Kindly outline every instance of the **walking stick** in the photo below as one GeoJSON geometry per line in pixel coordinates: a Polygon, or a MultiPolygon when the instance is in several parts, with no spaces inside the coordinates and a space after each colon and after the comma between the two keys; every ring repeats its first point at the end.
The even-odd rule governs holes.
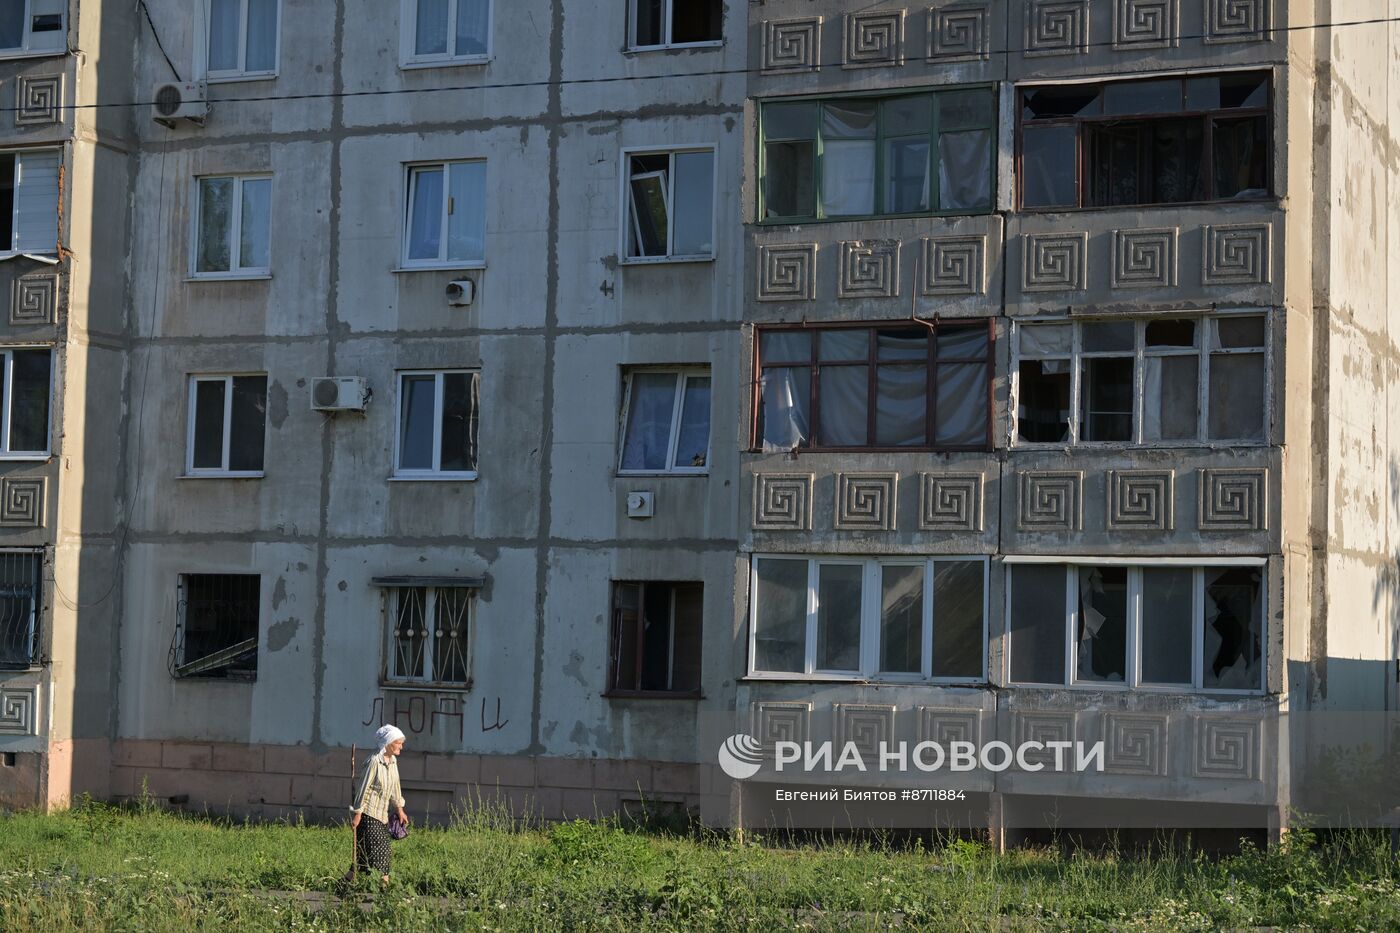
{"type": "MultiPolygon", "coordinates": [[[[358,849],[357,828],[352,822],[352,861],[348,877],[353,882],[356,877],[358,864],[358,849]]],[[[351,792],[353,797],[355,790],[356,745],[352,744],[350,777],[351,775],[351,792]]]]}

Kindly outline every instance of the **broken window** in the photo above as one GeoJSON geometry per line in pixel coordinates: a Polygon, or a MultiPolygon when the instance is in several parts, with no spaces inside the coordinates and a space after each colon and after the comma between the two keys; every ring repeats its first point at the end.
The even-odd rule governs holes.
{"type": "Polygon", "coordinates": [[[1079,568],[1076,632],[1076,682],[1126,683],[1127,621],[1127,569],[1122,567],[1094,567],[1084,566],[1079,568]]]}
{"type": "Polygon", "coordinates": [[[623,417],[624,427],[619,473],[702,473],[708,471],[711,379],[707,368],[677,371],[634,370],[627,375],[623,417]]]}
{"type": "Polygon", "coordinates": [[[279,22],[279,0],[208,0],[209,21],[207,55],[207,76],[212,79],[270,75],[276,73],[278,60],[279,22]]]}
{"type": "Polygon", "coordinates": [[[1266,315],[1234,313],[1203,317],[1179,317],[1136,320],[1017,323],[1015,407],[1018,443],[1097,443],[1153,444],[1213,441],[1263,442],[1266,422],[1266,315]]]}
{"type": "Polygon", "coordinates": [[[173,674],[178,677],[190,676],[251,678],[256,675],[260,598],[260,576],[245,574],[185,574],[180,577],[179,618],[173,674]]]}
{"type": "Polygon", "coordinates": [[[465,586],[393,586],[387,588],[385,612],[389,622],[387,679],[391,681],[470,686],[472,637],[473,589],[465,586]]]}
{"type": "Polygon", "coordinates": [[[760,674],[796,674],[830,678],[870,678],[972,682],[985,677],[985,558],[894,559],[758,557],[754,559],[751,603],[753,640],[751,671],[760,674]]]}
{"type": "Polygon", "coordinates": [[[629,153],[625,155],[628,185],[626,215],[627,259],[696,259],[713,257],[714,150],[705,149],[652,153],[629,153]]]}
{"type": "Polygon", "coordinates": [[[664,694],[698,696],[701,689],[701,644],[703,597],[702,583],[644,582],[615,582],[613,586],[613,619],[611,636],[609,693],[613,695],[664,694]]]}
{"type": "Polygon", "coordinates": [[[197,238],[193,275],[207,277],[250,276],[266,275],[270,269],[270,206],[271,178],[267,176],[200,177],[197,188],[196,222],[197,238]]]}
{"type": "Polygon", "coordinates": [[[491,0],[404,0],[404,64],[448,64],[465,61],[482,61],[488,57],[490,48],[491,0]]]}
{"type": "Polygon", "coordinates": [[[484,265],[486,163],[482,160],[411,166],[408,172],[407,210],[405,224],[404,267],[457,268],[484,265]]]}
{"type": "Polygon", "coordinates": [[[1209,689],[1252,690],[1259,688],[1262,669],[1261,638],[1263,612],[1261,597],[1262,572],[1260,567],[1206,568],[1204,572],[1203,641],[1203,685],[1209,689]]]}
{"type": "Polygon", "coordinates": [[[840,98],[831,100],[763,103],[760,111],[762,216],[773,221],[904,214],[977,212],[991,210],[994,130],[994,97],[989,87],[879,98],[840,98]]]}
{"type": "Polygon", "coordinates": [[[66,0],[0,0],[0,54],[12,53],[62,52],[66,47],[65,18],[66,0]]]}
{"type": "Polygon", "coordinates": [[[196,376],[190,378],[188,458],[186,468],[189,475],[210,474],[256,476],[262,475],[264,464],[267,382],[266,374],[196,376]]]}
{"type": "Polygon", "coordinates": [[[629,46],[634,49],[713,43],[722,41],[722,23],[723,5],[721,0],[631,0],[631,32],[629,46]]]}
{"type": "Polygon", "coordinates": [[[968,323],[867,325],[820,328],[759,328],[759,367],[755,446],[766,450],[863,448],[874,449],[985,449],[990,443],[989,395],[991,332],[989,322],[968,323]]]}
{"type": "Polygon", "coordinates": [[[37,663],[40,651],[39,639],[42,551],[0,551],[0,669],[25,669],[37,663]]]}
{"type": "Polygon", "coordinates": [[[477,446],[479,398],[479,372],[466,370],[403,372],[399,374],[400,397],[398,415],[395,476],[401,478],[475,478],[477,470],[477,446]]]}
{"type": "Polygon", "coordinates": [[[1266,71],[1183,78],[1134,80],[1092,85],[1030,87],[1021,90],[1020,131],[1021,202],[1024,209],[1162,204],[1269,197],[1271,173],[1268,114],[1270,83],[1266,71]]]}
{"type": "Polygon", "coordinates": [[[0,253],[19,253],[39,255],[56,255],[58,247],[58,210],[60,155],[53,151],[0,152],[0,253]]]}
{"type": "Polygon", "coordinates": [[[46,457],[50,450],[50,424],[52,349],[46,348],[16,348],[0,351],[0,357],[3,361],[3,371],[0,375],[0,445],[0,457],[46,457]]]}

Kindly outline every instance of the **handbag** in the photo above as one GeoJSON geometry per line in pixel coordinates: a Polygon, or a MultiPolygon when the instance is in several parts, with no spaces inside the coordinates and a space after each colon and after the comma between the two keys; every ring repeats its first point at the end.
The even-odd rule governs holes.
{"type": "Polygon", "coordinates": [[[407,823],[399,819],[397,813],[390,815],[388,826],[389,833],[392,839],[399,840],[406,838],[408,834],[408,827],[407,823]]]}

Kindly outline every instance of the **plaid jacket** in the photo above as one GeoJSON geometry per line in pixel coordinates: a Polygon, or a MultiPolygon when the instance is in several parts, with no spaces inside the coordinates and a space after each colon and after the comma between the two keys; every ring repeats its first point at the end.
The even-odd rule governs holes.
{"type": "Polygon", "coordinates": [[[391,757],[387,763],[383,756],[376,753],[367,758],[361,768],[361,774],[354,797],[354,802],[350,809],[351,813],[362,813],[384,823],[388,823],[390,803],[400,808],[404,806],[396,758],[391,757]]]}

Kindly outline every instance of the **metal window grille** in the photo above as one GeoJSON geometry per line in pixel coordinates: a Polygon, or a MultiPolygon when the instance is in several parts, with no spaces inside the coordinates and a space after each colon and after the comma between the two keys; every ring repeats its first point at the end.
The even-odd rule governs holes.
{"type": "Polygon", "coordinates": [[[39,623],[41,604],[41,591],[42,552],[32,551],[0,552],[0,668],[10,669],[31,667],[37,661],[39,652],[39,623]]]}
{"type": "Polygon", "coordinates": [[[391,623],[389,678],[395,680],[470,686],[470,679],[472,590],[467,587],[400,586],[391,588],[387,615],[391,623]]]}
{"type": "Polygon", "coordinates": [[[182,577],[173,671],[176,676],[251,676],[256,674],[260,595],[260,576],[245,574],[187,574],[182,577]]]}

